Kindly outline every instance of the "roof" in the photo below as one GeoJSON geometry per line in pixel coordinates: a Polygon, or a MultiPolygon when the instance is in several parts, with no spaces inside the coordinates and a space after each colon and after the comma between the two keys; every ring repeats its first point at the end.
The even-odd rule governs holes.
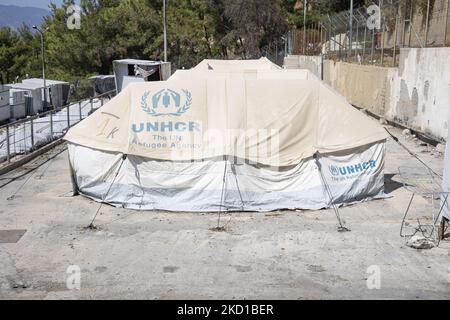
{"type": "Polygon", "coordinates": [[[230,71],[220,70],[221,71],[201,70],[194,69],[190,70],[177,70],[168,80],[187,80],[195,78],[200,79],[234,79],[259,80],[280,79],[289,80],[287,79],[307,80],[313,78],[317,78],[313,73],[305,69],[287,69],[277,70],[273,69],[251,70],[240,70],[234,69],[230,71]]]}
{"type": "Polygon", "coordinates": [[[10,92],[26,92],[29,90],[25,89],[16,88],[12,88],[11,87],[10,92]]]}
{"type": "Polygon", "coordinates": [[[217,71],[232,71],[255,70],[281,70],[282,68],[272,62],[268,59],[264,57],[265,58],[250,60],[215,60],[205,59],[195,67],[191,70],[217,71]]]}
{"type": "Polygon", "coordinates": [[[115,78],[115,75],[95,75],[97,76],[93,76],[88,79],[90,80],[94,80],[101,79],[99,80],[108,79],[115,78]]]}
{"type": "Polygon", "coordinates": [[[8,84],[12,89],[16,89],[33,90],[42,89],[43,87],[44,86],[37,83],[32,83],[32,82],[30,83],[24,83],[8,84]]]}
{"type": "Polygon", "coordinates": [[[131,59],[123,59],[121,60],[116,60],[112,62],[115,64],[119,64],[138,65],[151,65],[149,66],[155,65],[159,65],[168,63],[170,62],[158,61],[145,60],[131,59]]]}
{"type": "MultiPolygon", "coordinates": [[[[26,79],[22,80],[22,83],[34,83],[42,86],[43,87],[44,87],[44,83],[43,79],[39,78],[29,78],[31,79],[26,79]]],[[[69,82],[62,81],[49,79],[46,79],[46,86],[49,86],[62,84],[69,85],[69,82]]]]}

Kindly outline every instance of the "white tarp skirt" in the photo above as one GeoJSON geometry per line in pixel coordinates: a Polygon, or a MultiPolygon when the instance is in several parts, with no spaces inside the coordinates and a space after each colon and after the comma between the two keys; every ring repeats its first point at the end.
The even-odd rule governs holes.
{"type": "Polygon", "coordinates": [[[324,178],[322,178],[315,159],[307,159],[295,166],[275,170],[246,164],[238,164],[232,165],[230,161],[177,162],[159,161],[129,155],[123,162],[122,154],[109,153],[69,143],[69,155],[74,185],[78,192],[97,201],[102,201],[117,207],[141,210],[152,210],[200,212],[233,211],[270,211],[284,209],[309,209],[313,210],[331,207],[332,201],[337,205],[357,202],[384,196],[384,177],[385,141],[348,151],[320,156],[320,165],[324,178]],[[330,186],[333,200],[327,194],[323,180],[330,186]]]}

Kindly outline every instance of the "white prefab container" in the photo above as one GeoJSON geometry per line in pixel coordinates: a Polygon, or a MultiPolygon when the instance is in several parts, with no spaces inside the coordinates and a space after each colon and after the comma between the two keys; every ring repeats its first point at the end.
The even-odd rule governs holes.
{"type": "Polygon", "coordinates": [[[5,122],[9,120],[10,116],[9,96],[9,87],[5,86],[0,86],[0,122],[5,122]]]}
{"type": "Polygon", "coordinates": [[[26,108],[27,112],[27,115],[34,115],[40,113],[44,111],[43,97],[42,94],[43,88],[37,84],[29,83],[20,83],[18,84],[13,84],[9,85],[13,90],[20,91],[25,91],[25,93],[27,104],[26,108]]]}
{"type": "Polygon", "coordinates": [[[10,99],[10,104],[13,105],[24,103],[25,103],[25,96],[27,93],[27,91],[26,90],[16,89],[12,89],[11,88],[9,97],[10,99]]]}
{"type": "Polygon", "coordinates": [[[121,92],[129,83],[147,81],[145,82],[154,81],[166,81],[171,75],[171,63],[169,62],[129,59],[119,60],[113,61],[113,65],[116,82],[117,93],[121,92]]]}
{"type": "Polygon", "coordinates": [[[25,94],[28,93],[24,90],[23,90],[14,89],[10,90],[10,119],[14,121],[15,120],[23,118],[27,116],[28,115],[25,100],[25,94]]]}
{"type": "MultiPolygon", "coordinates": [[[[67,104],[69,95],[70,84],[68,82],[60,81],[56,80],[46,79],[45,88],[46,86],[46,90],[47,103],[52,106],[56,108],[60,108],[67,104]]],[[[44,83],[43,79],[37,78],[33,78],[29,79],[24,79],[22,82],[26,84],[34,85],[42,89],[41,93],[42,99],[44,102],[44,93],[43,95],[44,87],[44,83]]]]}

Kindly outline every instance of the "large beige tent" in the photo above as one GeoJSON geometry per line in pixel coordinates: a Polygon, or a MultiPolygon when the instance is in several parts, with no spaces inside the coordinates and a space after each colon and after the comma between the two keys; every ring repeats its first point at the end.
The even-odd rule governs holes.
{"type": "Polygon", "coordinates": [[[132,84],[101,109],[70,130],[65,138],[69,143],[70,159],[75,185],[78,191],[94,199],[133,209],[183,211],[217,211],[221,209],[263,211],[282,209],[320,209],[331,205],[359,201],[383,195],[384,146],[386,135],[382,128],[356,110],[340,96],[307,71],[295,73],[267,68],[267,63],[245,62],[234,62],[229,71],[216,69],[227,64],[215,62],[208,71],[198,67],[192,70],[176,74],[168,81],[132,84]],[[328,186],[332,192],[332,199],[326,191],[328,186]]]}

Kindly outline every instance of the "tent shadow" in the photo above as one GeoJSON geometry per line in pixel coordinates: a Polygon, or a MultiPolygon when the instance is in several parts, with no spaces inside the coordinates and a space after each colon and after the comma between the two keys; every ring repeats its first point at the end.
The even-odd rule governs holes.
{"type": "Polygon", "coordinates": [[[395,191],[403,187],[404,185],[401,183],[397,181],[393,180],[393,178],[397,175],[395,174],[385,174],[384,181],[385,179],[385,192],[386,194],[390,194],[395,191]]]}

